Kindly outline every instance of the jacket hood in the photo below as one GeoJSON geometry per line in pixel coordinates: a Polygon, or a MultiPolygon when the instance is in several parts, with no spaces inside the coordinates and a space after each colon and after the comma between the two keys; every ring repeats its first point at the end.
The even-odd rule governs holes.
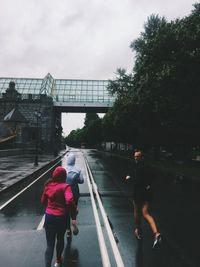
{"type": "Polygon", "coordinates": [[[67,164],[68,166],[72,166],[76,164],[75,163],[76,159],[75,154],[71,153],[69,155],[68,153],[67,160],[67,164]]]}
{"type": "Polygon", "coordinates": [[[61,167],[63,166],[58,166],[53,172],[52,177],[53,181],[65,181],[66,179],[67,172],[66,172],[65,168],[61,167]]]}

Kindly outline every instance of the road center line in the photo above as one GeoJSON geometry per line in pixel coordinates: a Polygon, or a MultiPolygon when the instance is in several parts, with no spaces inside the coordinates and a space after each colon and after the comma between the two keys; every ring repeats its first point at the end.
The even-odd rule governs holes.
{"type": "Polygon", "coordinates": [[[37,228],[37,231],[42,230],[44,225],[45,220],[45,216],[44,214],[37,228]]]}

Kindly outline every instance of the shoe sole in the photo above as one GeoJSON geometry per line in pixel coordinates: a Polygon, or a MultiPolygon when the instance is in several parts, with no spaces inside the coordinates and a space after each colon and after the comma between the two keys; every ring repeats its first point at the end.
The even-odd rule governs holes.
{"type": "Polygon", "coordinates": [[[134,232],[135,237],[138,241],[142,240],[142,236],[138,233],[135,231],[134,232]]]}
{"type": "Polygon", "coordinates": [[[161,236],[159,236],[157,242],[153,245],[153,249],[157,249],[160,248],[161,244],[162,244],[162,240],[161,236]]]}

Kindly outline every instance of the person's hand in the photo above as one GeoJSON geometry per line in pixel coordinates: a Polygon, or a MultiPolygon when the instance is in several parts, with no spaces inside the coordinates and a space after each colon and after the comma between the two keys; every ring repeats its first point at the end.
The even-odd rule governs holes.
{"type": "Polygon", "coordinates": [[[125,180],[129,180],[131,178],[128,174],[125,178],[125,180]]]}

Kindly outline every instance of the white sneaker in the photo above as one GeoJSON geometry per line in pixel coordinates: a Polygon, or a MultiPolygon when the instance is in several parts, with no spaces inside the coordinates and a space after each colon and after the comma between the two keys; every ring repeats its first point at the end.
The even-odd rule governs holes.
{"type": "Polygon", "coordinates": [[[71,231],[72,230],[68,229],[66,231],[66,236],[67,238],[71,238],[71,231]]]}
{"type": "Polygon", "coordinates": [[[54,267],[61,267],[61,264],[63,263],[59,263],[56,261],[54,265],[54,267]]]}
{"type": "Polygon", "coordinates": [[[79,233],[79,230],[76,223],[76,220],[72,220],[72,222],[73,234],[76,235],[79,233]]]}
{"type": "Polygon", "coordinates": [[[140,230],[137,228],[134,230],[134,234],[137,239],[140,240],[142,239],[142,235],[140,230]]]}
{"type": "Polygon", "coordinates": [[[159,248],[162,242],[161,234],[160,233],[156,235],[155,236],[153,244],[153,248],[159,248]]]}
{"type": "Polygon", "coordinates": [[[58,258],[55,262],[54,267],[61,267],[62,266],[63,258],[59,259],[58,258]]]}

